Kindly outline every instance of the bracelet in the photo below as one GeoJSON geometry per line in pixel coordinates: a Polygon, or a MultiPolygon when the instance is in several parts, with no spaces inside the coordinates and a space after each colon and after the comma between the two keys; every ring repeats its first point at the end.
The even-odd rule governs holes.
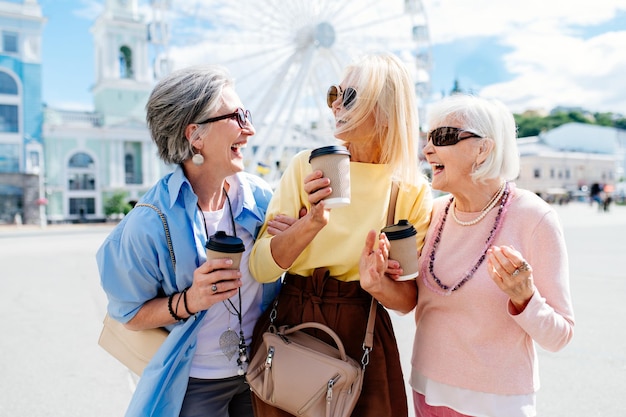
{"type": "Polygon", "coordinates": [[[186,288],[182,291],[183,301],[184,307],[189,316],[192,316],[196,313],[192,313],[188,308],[187,299],[187,291],[189,288],[190,287],[186,288]]]}
{"type": "MultiPolygon", "coordinates": [[[[175,292],[168,297],[168,309],[171,316],[177,321],[184,321],[184,319],[177,315],[175,311],[173,310],[172,305],[172,301],[175,294],[175,292]]],[[[178,301],[180,301],[180,296],[179,299],[178,301]]]]}

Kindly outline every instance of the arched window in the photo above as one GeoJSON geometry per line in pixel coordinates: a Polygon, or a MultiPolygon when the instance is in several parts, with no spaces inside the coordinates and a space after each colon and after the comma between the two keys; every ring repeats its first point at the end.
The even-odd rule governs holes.
{"type": "Polygon", "coordinates": [[[18,93],[18,87],[16,82],[12,76],[5,72],[0,70],[0,94],[17,95],[18,93]]]}
{"type": "Polygon", "coordinates": [[[132,59],[132,53],[131,49],[127,46],[122,46],[120,49],[119,54],[120,74],[120,78],[125,79],[129,79],[133,78],[132,59]]]}
{"type": "Polygon", "coordinates": [[[69,159],[67,169],[68,180],[69,208],[69,214],[82,219],[86,216],[96,214],[96,200],[93,196],[95,193],[96,183],[95,179],[96,170],[95,163],[92,157],[86,153],[82,152],[77,152],[69,159]]]}
{"type": "Polygon", "coordinates": [[[93,159],[87,153],[75,153],[70,159],[68,165],[68,189],[72,191],[79,190],[95,190],[95,167],[93,159]]]}
{"type": "Polygon", "coordinates": [[[94,161],[88,154],[84,153],[75,153],[70,159],[68,165],[69,168],[93,168],[94,161]]]}

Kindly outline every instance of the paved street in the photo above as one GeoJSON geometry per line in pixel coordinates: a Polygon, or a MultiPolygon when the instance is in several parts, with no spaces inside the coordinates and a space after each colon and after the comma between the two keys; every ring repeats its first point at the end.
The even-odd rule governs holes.
{"type": "MultiPolygon", "coordinates": [[[[96,344],[105,308],[105,298],[100,288],[94,254],[112,226],[49,226],[45,228],[0,226],[0,317],[3,329],[0,339],[0,417],[121,417],[129,400],[133,383],[129,373],[96,344]]],[[[542,384],[538,397],[539,415],[546,417],[587,417],[626,416],[623,396],[626,391],[626,329],[623,305],[626,294],[626,207],[612,207],[610,212],[602,213],[582,202],[556,207],[563,221],[570,257],[572,291],[577,322],[574,341],[559,353],[539,352],[542,384]]],[[[393,315],[404,361],[407,370],[412,339],[412,317],[393,315]]]]}

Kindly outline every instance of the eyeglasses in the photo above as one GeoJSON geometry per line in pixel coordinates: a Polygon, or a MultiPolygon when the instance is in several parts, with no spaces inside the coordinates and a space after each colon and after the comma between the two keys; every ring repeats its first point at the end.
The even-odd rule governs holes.
{"type": "Polygon", "coordinates": [[[484,137],[469,131],[454,127],[440,127],[433,130],[428,133],[428,140],[431,141],[434,146],[449,146],[454,145],[463,140],[473,138],[482,138],[484,137]],[[468,133],[469,135],[465,136],[461,136],[462,133],[468,133]]]}
{"type": "Polygon", "coordinates": [[[232,118],[236,120],[238,124],[242,129],[246,127],[248,122],[251,122],[251,114],[249,110],[245,110],[241,108],[237,108],[235,112],[228,114],[207,119],[201,122],[195,124],[202,124],[211,123],[222,120],[232,118]]]}
{"type": "Polygon", "coordinates": [[[357,93],[355,89],[349,86],[344,92],[339,85],[331,85],[327,92],[327,104],[329,108],[332,108],[332,104],[336,101],[338,97],[342,96],[342,104],[344,108],[348,109],[353,106],[357,96],[357,93]]]}

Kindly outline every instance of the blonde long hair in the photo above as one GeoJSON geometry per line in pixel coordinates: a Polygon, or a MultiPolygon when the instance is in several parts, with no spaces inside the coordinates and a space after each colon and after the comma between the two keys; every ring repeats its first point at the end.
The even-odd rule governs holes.
{"type": "Polygon", "coordinates": [[[348,132],[364,122],[373,111],[375,118],[375,129],[373,137],[381,151],[379,164],[388,164],[393,170],[394,178],[409,183],[418,183],[422,176],[418,164],[419,124],[417,102],[412,78],[405,64],[397,57],[390,53],[369,54],[345,69],[346,87],[351,86],[358,92],[355,104],[346,111],[346,124],[337,129],[336,133],[348,132]]]}

